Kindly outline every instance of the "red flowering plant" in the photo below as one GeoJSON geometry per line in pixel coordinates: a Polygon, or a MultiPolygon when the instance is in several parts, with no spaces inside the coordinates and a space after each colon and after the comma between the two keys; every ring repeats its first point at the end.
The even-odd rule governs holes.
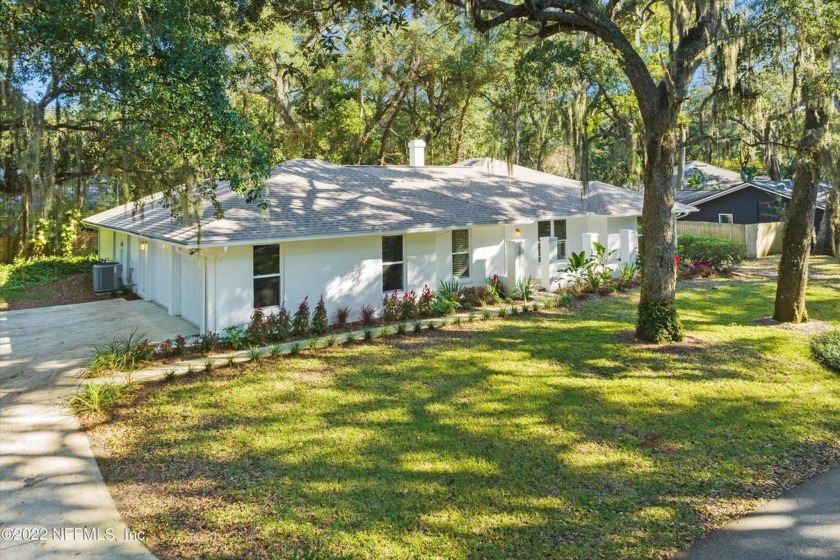
{"type": "Polygon", "coordinates": [[[411,290],[403,295],[400,308],[400,320],[407,320],[414,319],[417,315],[417,298],[415,290],[411,290]]]}
{"type": "Polygon", "coordinates": [[[401,302],[396,289],[388,296],[387,294],[383,299],[383,321],[387,323],[396,321],[400,317],[401,302]]]}
{"type": "Polygon", "coordinates": [[[434,292],[432,292],[428,285],[425,284],[417,301],[417,316],[424,318],[431,317],[434,312],[434,306],[436,297],[434,292]]]}

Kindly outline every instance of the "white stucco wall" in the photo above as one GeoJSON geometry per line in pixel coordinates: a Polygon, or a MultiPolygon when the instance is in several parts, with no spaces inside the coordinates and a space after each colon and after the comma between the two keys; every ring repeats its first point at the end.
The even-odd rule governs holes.
{"type": "MultiPolygon", "coordinates": [[[[438,244],[444,237],[449,240],[449,232],[431,232],[429,233],[408,234],[404,236],[404,257],[406,261],[406,281],[408,290],[416,290],[418,294],[424,285],[428,285],[434,291],[439,283],[440,272],[439,268],[441,259],[437,250],[438,244]]],[[[379,281],[381,282],[381,275],[379,281]]]]}
{"type": "MultiPolygon", "coordinates": [[[[381,236],[365,236],[349,238],[280,243],[281,300],[292,313],[305,296],[309,296],[311,309],[323,293],[330,315],[339,305],[347,305],[355,314],[363,304],[381,308],[382,287],[381,236]]],[[[194,322],[206,321],[204,327],[217,332],[228,326],[247,323],[253,311],[253,254],[251,246],[203,249],[194,257],[186,256],[172,248],[168,284],[171,288],[170,313],[188,316],[194,322]],[[191,279],[181,278],[189,268],[191,279]],[[191,309],[184,309],[185,302],[191,309]]],[[[515,230],[519,229],[525,252],[524,273],[536,279],[540,273],[537,261],[537,222],[500,226],[470,227],[470,277],[462,280],[466,284],[483,285],[485,278],[494,274],[505,275],[507,271],[506,240],[515,239],[515,230]]],[[[425,283],[435,291],[441,280],[452,279],[451,231],[429,232],[403,235],[406,289],[420,291],[425,283]]],[[[100,258],[123,262],[125,282],[132,266],[132,280],[147,299],[154,299],[161,283],[157,275],[165,270],[156,260],[160,243],[151,239],[145,252],[140,250],[140,238],[102,228],[100,232],[100,258]]],[[[597,233],[602,243],[606,241],[611,250],[620,247],[619,232],[624,229],[635,229],[636,219],[586,216],[567,219],[567,252],[581,251],[583,233],[597,233]]]]}
{"type": "MultiPolygon", "coordinates": [[[[292,313],[305,296],[309,296],[311,310],[322,293],[330,315],[339,306],[348,306],[356,314],[363,304],[381,308],[383,295],[382,283],[381,236],[366,236],[350,238],[280,243],[281,300],[292,313]]],[[[219,331],[228,326],[247,323],[253,310],[253,252],[251,246],[232,247],[217,258],[208,252],[208,266],[215,266],[214,292],[207,295],[215,309],[209,311],[208,328],[219,331]]],[[[435,291],[441,279],[451,279],[451,231],[403,235],[406,289],[420,291],[425,284],[435,291]]],[[[504,272],[504,226],[471,228],[470,234],[471,258],[471,276],[465,283],[483,285],[485,275],[504,272]]]]}
{"type": "MultiPolygon", "coordinates": [[[[215,324],[208,325],[209,329],[218,332],[226,327],[247,322],[253,310],[253,254],[251,246],[237,246],[229,248],[227,252],[220,255],[207,265],[216,267],[216,281],[213,293],[208,294],[211,302],[215,301],[215,324]]],[[[283,263],[283,255],[281,250],[281,290],[285,283],[282,267],[283,263]]]]}
{"type": "Polygon", "coordinates": [[[637,217],[614,217],[608,219],[608,236],[609,242],[608,249],[617,251],[616,252],[611,260],[616,261],[620,259],[620,231],[623,230],[628,229],[636,231],[637,227],[637,217]]]}
{"type": "Polygon", "coordinates": [[[501,276],[505,275],[505,226],[483,226],[471,228],[471,246],[472,256],[470,285],[484,285],[487,278],[495,274],[501,276]]]}

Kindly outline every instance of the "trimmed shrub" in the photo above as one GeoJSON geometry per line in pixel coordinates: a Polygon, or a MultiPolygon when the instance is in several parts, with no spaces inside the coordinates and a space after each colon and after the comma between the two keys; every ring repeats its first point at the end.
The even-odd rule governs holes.
{"type": "Polygon", "coordinates": [[[486,286],[471,286],[463,289],[463,294],[460,302],[464,308],[472,308],[494,303],[494,299],[488,290],[486,286]]]}
{"type": "Polygon", "coordinates": [[[404,321],[414,319],[417,315],[417,297],[415,291],[413,290],[404,294],[401,302],[400,311],[400,319],[404,321]]]}
{"type": "Polygon", "coordinates": [[[396,290],[395,290],[389,295],[385,295],[383,299],[383,321],[387,323],[396,321],[399,317],[401,312],[401,302],[396,290]]]}
{"type": "Polygon", "coordinates": [[[434,313],[435,295],[431,290],[428,285],[424,285],[417,302],[417,313],[418,317],[425,318],[430,317],[434,313]]]}
{"type": "Polygon", "coordinates": [[[746,248],[744,244],[724,240],[688,235],[678,237],[678,254],[681,259],[686,259],[692,262],[706,262],[718,272],[729,272],[744,260],[746,253],[746,248]]]}
{"type": "Polygon", "coordinates": [[[830,369],[840,373],[840,328],[818,335],[811,341],[811,352],[815,359],[830,369]]]}
{"type": "Polygon", "coordinates": [[[326,333],[329,327],[328,320],[328,314],[322,294],[316,306],[312,318],[312,322],[311,327],[313,332],[320,335],[326,333]]]}
{"type": "Polygon", "coordinates": [[[249,324],[246,330],[249,340],[256,343],[262,343],[266,341],[268,337],[268,329],[264,314],[260,307],[256,307],[251,316],[249,324]]]}
{"type": "Polygon", "coordinates": [[[299,306],[298,310],[295,313],[292,320],[292,328],[293,334],[300,336],[307,334],[310,326],[310,311],[308,301],[308,296],[306,296],[299,306]]]}
{"type": "Polygon", "coordinates": [[[290,315],[288,310],[283,306],[281,306],[276,315],[272,312],[268,317],[266,321],[268,336],[271,341],[284,341],[289,338],[290,331],[289,327],[290,323],[290,315]]]}

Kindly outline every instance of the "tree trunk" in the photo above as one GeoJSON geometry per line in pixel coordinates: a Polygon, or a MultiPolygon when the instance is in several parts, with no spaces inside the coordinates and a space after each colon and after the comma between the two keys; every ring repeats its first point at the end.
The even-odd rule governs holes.
{"type": "Polygon", "coordinates": [[[826,205],[819,230],[815,252],[819,254],[830,256],[840,256],[840,185],[835,185],[829,192],[826,198],[826,205]]]}
{"type": "Polygon", "coordinates": [[[675,225],[672,213],[674,204],[673,179],[675,157],[677,149],[673,119],[660,113],[656,123],[646,123],[645,135],[646,165],[644,173],[645,188],[642,221],[643,241],[641,295],[640,299],[636,335],[640,340],[657,343],[681,340],[683,335],[675,304],[676,271],[675,266],[675,225]]]}
{"type": "Polygon", "coordinates": [[[29,239],[30,241],[30,193],[27,189],[23,194],[22,201],[22,212],[21,212],[19,237],[21,241],[20,252],[24,258],[28,258],[31,255],[29,239]]]}
{"type": "Polygon", "coordinates": [[[774,181],[781,181],[781,173],[775,134],[770,122],[765,125],[764,136],[764,158],[765,170],[769,178],[774,181]]]}
{"type": "Polygon", "coordinates": [[[391,135],[394,123],[401,110],[407,94],[407,89],[401,90],[401,92],[398,100],[394,107],[391,115],[386,122],[380,141],[380,146],[378,156],[378,161],[379,165],[385,165],[385,161],[387,150],[387,144],[391,135]]]}
{"type": "Polygon", "coordinates": [[[466,117],[471,101],[473,94],[471,91],[467,96],[460,112],[458,120],[455,155],[455,161],[459,162],[463,160],[463,142],[464,138],[466,117]]]}
{"type": "Polygon", "coordinates": [[[686,158],[686,149],[685,145],[686,139],[686,131],[685,126],[680,126],[680,137],[679,156],[677,172],[675,176],[675,189],[679,190],[683,190],[686,158]]]}
{"type": "Polygon", "coordinates": [[[807,321],[806,296],[808,264],[811,246],[814,236],[814,216],[823,162],[826,154],[826,143],[832,99],[819,82],[819,76],[826,76],[830,67],[830,50],[826,48],[814,54],[815,72],[810,73],[811,79],[802,83],[802,96],[805,107],[805,117],[802,134],[797,147],[798,162],[791,199],[786,218],[782,241],[782,254],[780,259],[774,313],[773,318],[778,321],[798,323],[807,321]]]}

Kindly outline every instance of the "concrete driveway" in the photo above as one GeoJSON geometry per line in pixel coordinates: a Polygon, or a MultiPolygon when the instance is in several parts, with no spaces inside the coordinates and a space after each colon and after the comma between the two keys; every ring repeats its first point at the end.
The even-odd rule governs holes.
{"type": "Polygon", "coordinates": [[[84,433],[80,431],[78,419],[63,406],[80,384],[79,371],[92,351],[90,346],[136,330],[154,341],[195,333],[196,329],[179,318],[168,316],[165,310],[150,302],[115,300],[16,311],[0,312],[0,558],[154,558],[138,538],[126,538],[127,532],[104,482],[84,433]]]}

